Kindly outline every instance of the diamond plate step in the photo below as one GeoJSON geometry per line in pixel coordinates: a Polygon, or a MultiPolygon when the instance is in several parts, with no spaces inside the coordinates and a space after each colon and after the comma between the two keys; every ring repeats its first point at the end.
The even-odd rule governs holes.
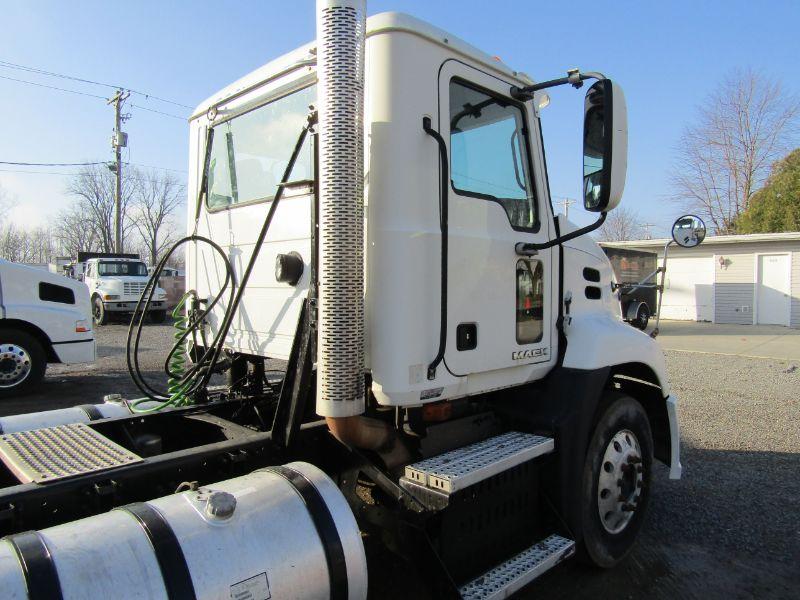
{"type": "Polygon", "coordinates": [[[498,600],[508,597],[574,553],[575,547],[574,541],[555,535],[551,535],[473,580],[461,587],[459,591],[464,600],[498,600]]]}
{"type": "Polygon", "coordinates": [[[142,461],[141,457],[125,449],[83,423],[77,423],[5,434],[0,436],[0,459],[22,483],[45,483],[65,478],[114,468],[142,461]]]}
{"type": "Polygon", "coordinates": [[[509,432],[504,434],[433,457],[405,467],[405,478],[412,482],[432,489],[450,494],[539,456],[552,452],[554,448],[554,439],[531,434],[518,432],[509,432]]]}

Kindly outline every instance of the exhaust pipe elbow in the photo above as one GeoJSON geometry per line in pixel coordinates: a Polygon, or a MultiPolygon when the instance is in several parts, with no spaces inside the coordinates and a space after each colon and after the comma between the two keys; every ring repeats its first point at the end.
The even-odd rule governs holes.
{"type": "Polygon", "coordinates": [[[393,430],[388,424],[380,420],[359,416],[350,416],[346,417],[326,417],[326,423],[332,435],[338,440],[347,446],[367,450],[378,451],[388,446],[393,437],[393,430]]]}

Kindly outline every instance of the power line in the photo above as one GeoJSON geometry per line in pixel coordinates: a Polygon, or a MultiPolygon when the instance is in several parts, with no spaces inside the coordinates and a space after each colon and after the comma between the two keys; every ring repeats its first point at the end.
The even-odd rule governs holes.
{"type": "Polygon", "coordinates": [[[178,119],[185,122],[188,121],[188,118],[172,114],[145,107],[138,105],[132,104],[129,106],[143,110],[178,119]]]}
{"type": "Polygon", "coordinates": [[[49,85],[29,81],[6,76],[0,75],[0,78],[7,80],[44,88],[51,89],[74,94],[81,95],[104,100],[108,100],[106,97],[90,93],[67,89],[49,85]]]}
{"type": "Polygon", "coordinates": [[[130,162],[124,163],[127,164],[140,167],[156,169],[181,173],[186,174],[189,172],[185,170],[174,169],[156,166],[130,162]]]}
{"type": "MultiPolygon", "coordinates": [[[[0,161],[1,165],[22,166],[53,166],[57,167],[64,166],[83,166],[108,165],[110,161],[75,163],[30,163],[16,162],[0,161]]],[[[175,169],[126,161],[122,164],[165,171],[187,174],[187,170],[175,169]]],[[[66,173],[29,170],[0,169],[0,172],[27,173],[40,174],[67,175],[78,175],[81,173],[66,173]]]]}
{"type": "Polygon", "coordinates": [[[83,162],[65,163],[47,163],[25,162],[20,162],[0,161],[0,164],[18,166],[47,166],[51,167],[68,166],[80,166],[105,165],[108,161],[83,162]]]}
{"type": "MultiPolygon", "coordinates": [[[[6,76],[0,75],[0,78],[12,81],[40,87],[74,94],[86,96],[103,100],[107,100],[106,97],[94,94],[43,84],[6,76]]],[[[146,107],[132,104],[131,106],[144,110],[180,120],[184,122],[188,120],[187,118],[146,107]]]]}
{"type": "Polygon", "coordinates": [[[186,108],[191,110],[193,107],[171,100],[151,94],[129,88],[125,86],[100,82],[36,68],[6,61],[0,60],[0,66],[48,76],[61,78],[79,82],[101,86],[116,89],[122,88],[132,93],[151,99],[186,108]]]}
{"type": "Polygon", "coordinates": [[[4,169],[0,168],[0,172],[16,173],[23,174],[37,174],[50,175],[69,176],[73,176],[80,174],[76,172],[62,172],[42,171],[26,170],[4,169]]]}

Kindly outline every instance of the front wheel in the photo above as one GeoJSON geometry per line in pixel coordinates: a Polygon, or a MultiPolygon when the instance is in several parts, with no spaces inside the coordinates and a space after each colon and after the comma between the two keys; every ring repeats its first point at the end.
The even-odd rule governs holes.
{"type": "Polygon", "coordinates": [[[93,302],[92,311],[94,324],[99,326],[100,325],[105,325],[108,321],[108,313],[105,308],[101,298],[99,296],[95,296],[93,302]]]}
{"type": "Polygon", "coordinates": [[[634,324],[637,328],[643,331],[646,329],[651,315],[649,307],[646,303],[641,303],[637,311],[636,318],[634,324]]]}
{"type": "Polygon", "coordinates": [[[166,310],[155,310],[150,312],[150,319],[152,323],[157,324],[164,323],[166,319],[166,310]]]}
{"type": "Polygon", "coordinates": [[[41,382],[44,376],[47,364],[45,352],[40,342],[34,337],[26,332],[13,329],[0,329],[0,397],[8,397],[22,394],[29,391],[41,382]]]}
{"type": "Polygon", "coordinates": [[[606,407],[596,426],[587,451],[582,481],[583,553],[585,558],[599,567],[609,568],[621,561],[631,549],[644,520],[649,498],[653,457],[653,443],[650,425],[643,407],[632,398],[613,391],[613,396],[607,397],[606,407]]]}

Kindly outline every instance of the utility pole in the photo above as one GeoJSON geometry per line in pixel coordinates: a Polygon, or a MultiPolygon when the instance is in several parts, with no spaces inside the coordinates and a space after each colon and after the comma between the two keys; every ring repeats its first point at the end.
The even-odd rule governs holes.
{"type": "Polygon", "coordinates": [[[560,204],[562,205],[564,214],[566,219],[568,219],[568,215],[569,207],[570,206],[575,203],[575,200],[573,199],[568,198],[564,197],[565,198],[561,198],[561,200],[560,204]]]}
{"type": "Polygon", "coordinates": [[[121,111],[125,100],[129,97],[130,93],[119,88],[114,97],[108,100],[108,104],[113,104],[115,109],[115,125],[114,134],[112,138],[112,146],[115,152],[115,164],[113,170],[116,175],[115,198],[115,235],[114,240],[115,252],[119,253],[123,253],[122,227],[122,148],[127,146],[127,134],[121,130],[122,123],[127,119],[127,115],[123,115],[121,111]]]}
{"type": "Polygon", "coordinates": [[[655,226],[655,224],[649,223],[642,223],[638,225],[644,229],[644,239],[651,239],[651,236],[650,229],[655,226]]]}

